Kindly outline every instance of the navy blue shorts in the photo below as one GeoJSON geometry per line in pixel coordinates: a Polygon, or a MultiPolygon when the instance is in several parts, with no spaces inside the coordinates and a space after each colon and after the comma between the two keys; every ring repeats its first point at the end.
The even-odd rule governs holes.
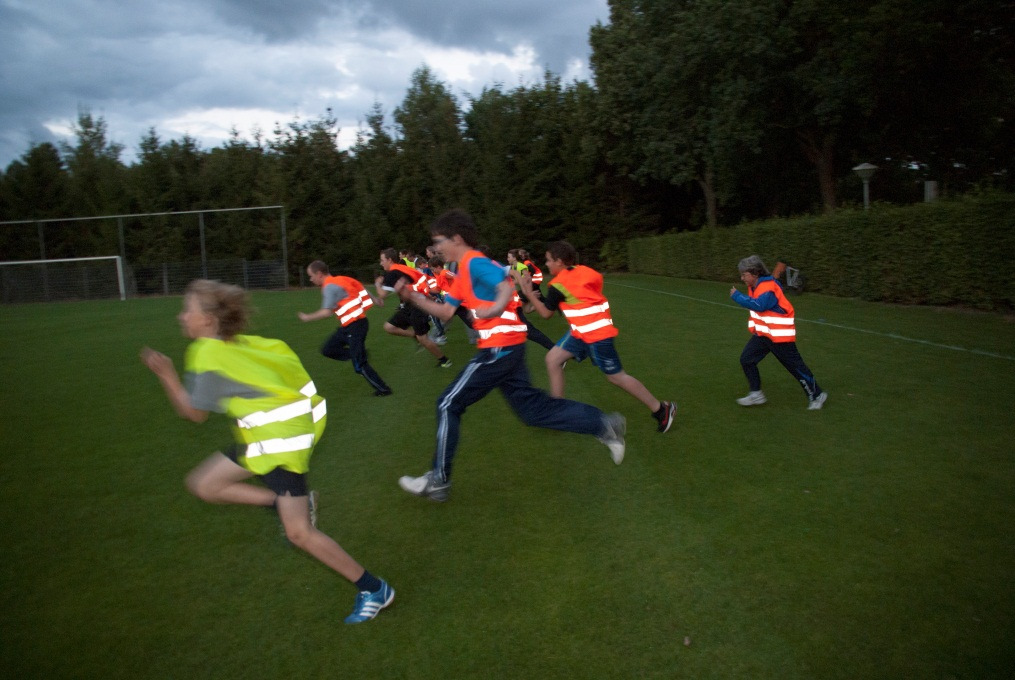
{"type": "Polygon", "coordinates": [[[617,374],[623,370],[620,358],[615,348],[612,337],[592,343],[587,343],[574,337],[569,331],[555,344],[574,356],[575,360],[580,362],[586,358],[591,358],[593,364],[599,368],[604,374],[609,375],[617,374]]]}
{"type": "MultiPolygon", "coordinates": [[[[255,475],[255,477],[263,482],[265,486],[278,495],[297,497],[308,495],[308,486],[305,474],[296,473],[279,467],[274,469],[263,475],[255,475]]],[[[233,443],[223,449],[224,455],[238,465],[238,458],[245,449],[245,445],[233,443]]]]}

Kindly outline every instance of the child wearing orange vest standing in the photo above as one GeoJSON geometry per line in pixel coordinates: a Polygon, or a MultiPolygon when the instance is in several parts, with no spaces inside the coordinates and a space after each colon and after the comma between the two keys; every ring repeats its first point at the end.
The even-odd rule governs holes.
{"type": "Polygon", "coordinates": [[[626,422],[621,414],[605,414],[597,408],[580,402],[555,398],[531,384],[525,359],[526,327],[516,314],[519,306],[508,271],[477,250],[479,238],[471,217],[461,210],[450,210],[430,225],[433,242],[444,262],[458,262],[458,271],[443,303],[434,301],[417,292],[403,288],[402,294],[428,313],[448,320],[461,305],[468,309],[478,334],[477,353],[439,397],[437,403],[437,437],[431,470],[419,477],[403,476],[399,481],[401,488],[409,493],[436,501],[447,501],[453,460],[457,449],[461,417],[468,407],[496,388],[500,390],[513,410],[528,425],[595,436],[608,447],[615,464],[621,464],[624,455],[626,422]]]}
{"type": "Polygon", "coordinates": [[[321,287],[323,301],[320,309],[311,313],[298,312],[298,318],[304,322],[319,320],[335,315],[341,326],[331,335],[321,348],[321,353],[328,358],[341,361],[351,360],[355,372],[363,376],[374,390],[374,396],[388,396],[393,392],[368,362],[365,342],[369,329],[369,321],[365,312],[374,304],[373,299],[360,282],[350,277],[330,275],[328,266],[322,261],[316,260],[308,265],[307,273],[312,283],[321,287]]]}
{"type": "Polygon", "coordinates": [[[577,264],[577,251],[567,241],[557,241],[548,246],[546,254],[546,266],[552,277],[546,298],[540,298],[535,292],[528,277],[522,278],[522,289],[542,318],[549,318],[558,309],[570,324],[570,329],[545,356],[552,396],[562,397],[564,393],[564,379],[563,364],[573,358],[579,362],[588,357],[606,376],[608,381],[626,391],[644,404],[651,412],[657,423],[657,432],[664,433],[671,428],[677,408],[675,402],[658,400],[638,379],[624,371],[613,341],[619,332],[613,322],[608,301],[602,292],[603,276],[589,267],[577,264]]]}
{"type": "Polygon", "coordinates": [[[749,310],[748,328],[751,336],[741,354],[740,361],[749,385],[749,394],[735,401],[742,406],[762,405],[768,400],[762,390],[758,364],[771,352],[801,385],[808,398],[810,411],[821,409],[829,394],[822,390],[796,348],[795,312],[777,280],[771,276],[760,257],[753,255],[741,260],[738,265],[741,280],[749,287],[746,295],[731,286],[730,295],[733,301],[749,310]]]}

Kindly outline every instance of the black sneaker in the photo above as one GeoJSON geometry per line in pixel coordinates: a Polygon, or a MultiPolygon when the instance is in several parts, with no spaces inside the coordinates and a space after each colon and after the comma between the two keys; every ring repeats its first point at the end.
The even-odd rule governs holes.
{"type": "Polygon", "coordinates": [[[449,358],[445,357],[442,359],[438,359],[437,363],[438,367],[445,368],[449,368],[452,366],[452,362],[449,358]]]}
{"type": "Polygon", "coordinates": [[[383,390],[377,390],[374,392],[374,396],[379,397],[390,396],[394,392],[390,388],[383,390]]]}
{"type": "Polygon", "coordinates": [[[667,432],[670,428],[673,422],[677,408],[676,402],[662,402],[663,411],[662,416],[657,418],[658,424],[657,431],[661,433],[667,432]]]}

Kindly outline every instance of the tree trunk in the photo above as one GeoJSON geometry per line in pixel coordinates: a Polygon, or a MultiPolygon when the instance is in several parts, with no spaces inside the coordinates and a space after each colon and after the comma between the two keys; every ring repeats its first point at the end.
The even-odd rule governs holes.
{"type": "Polygon", "coordinates": [[[835,133],[826,131],[806,130],[797,133],[798,142],[807,158],[815,167],[817,173],[820,193],[824,211],[827,215],[834,212],[837,206],[835,183],[834,154],[835,133]]]}
{"type": "Polygon", "coordinates": [[[703,177],[699,177],[698,181],[703,193],[706,205],[706,223],[709,228],[713,228],[717,226],[717,200],[714,185],[714,173],[710,164],[706,166],[703,177]]]}

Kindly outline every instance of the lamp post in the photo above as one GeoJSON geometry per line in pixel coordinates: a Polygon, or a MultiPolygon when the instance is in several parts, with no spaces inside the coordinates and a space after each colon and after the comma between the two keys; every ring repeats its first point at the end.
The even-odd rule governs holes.
{"type": "Polygon", "coordinates": [[[853,168],[852,169],[863,182],[863,191],[864,207],[866,211],[869,207],[869,181],[878,167],[869,163],[863,163],[853,168]]]}

